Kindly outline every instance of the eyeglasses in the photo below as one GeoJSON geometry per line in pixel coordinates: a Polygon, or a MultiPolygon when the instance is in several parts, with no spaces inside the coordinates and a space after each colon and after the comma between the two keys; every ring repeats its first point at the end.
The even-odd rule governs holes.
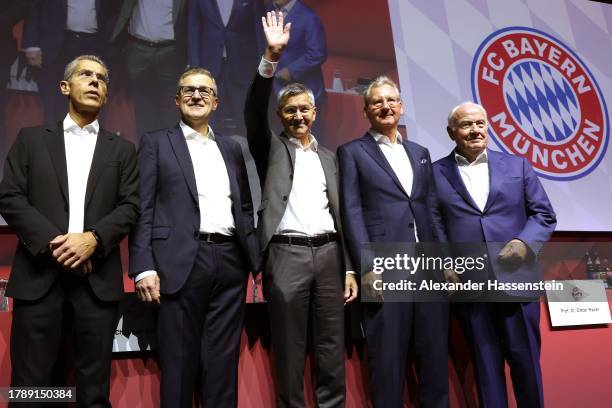
{"type": "Polygon", "coordinates": [[[97,81],[102,82],[106,84],[108,84],[108,78],[106,75],[88,70],[84,69],[77,72],[76,75],[77,79],[86,81],[90,81],[91,80],[95,77],[97,81]]]}
{"type": "Polygon", "coordinates": [[[369,103],[370,106],[375,109],[381,109],[384,105],[386,100],[386,104],[391,108],[393,108],[396,106],[401,102],[399,101],[401,100],[390,97],[391,98],[383,98],[371,101],[369,103]]]}
{"type": "Polygon", "coordinates": [[[203,86],[199,87],[191,86],[183,86],[179,88],[179,92],[182,96],[186,98],[192,98],[196,91],[198,91],[201,97],[207,98],[211,98],[216,96],[215,90],[209,87],[203,86]]]}

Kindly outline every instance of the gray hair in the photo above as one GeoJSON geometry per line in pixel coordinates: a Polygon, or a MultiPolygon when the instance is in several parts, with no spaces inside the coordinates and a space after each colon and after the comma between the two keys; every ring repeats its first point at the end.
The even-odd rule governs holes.
{"type": "Polygon", "coordinates": [[[398,85],[386,75],[376,77],[372,82],[370,82],[363,94],[365,106],[367,106],[369,102],[369,99],[374,88],[376,88],[387,85],[392,87],[396,91],[397,95],[401,97],[400,91],[398,85]]]}
{"type": "Polygon", "coordinates": [[[310,103],[315,107],[315,99],[312,90],[303,84],[299,83],[290,83],[282,88],[278,93],[277,97],[278,101],[278,109],[282,109],[288,98],[299,95],[303,94],[307,94],[310,103]]]}
{"type": "Polygon", "coordinates": [[[483,106],[472,101],[464,101],[453,108],[450,112],[447,119],[447,124],[448,128],[452,128],[454,124],[454,117],[457,111],[462,107],[470,105],[480,109],[484,114],[488,122],[487,113],[483,106]]]}
{"type": "Polygon", "coordinates": [[[185,78],[192,75],[202,75],[206,76],[211,79],[212,83],[212,88],[216,96],[218,95],[216,81],[212,73],[204,68],[200,67],[192,67],[194,68],[189,68],[182,73],[177,82],[177,93],[181,88],[180,82],[185,78]]]}
{"type": "Polygon", "coordinates": [[[65,68],[63,78],[64,81],[68,81],[72,76],[75,72],[78,62],[81,61],[86,60],[95,62],[99,64],[104,68],[106,72],[107,84],[108,86],[109,78],[109,69],[101,58],[95,55],[80,55],[75,58],[68,63],[65,68]]]}

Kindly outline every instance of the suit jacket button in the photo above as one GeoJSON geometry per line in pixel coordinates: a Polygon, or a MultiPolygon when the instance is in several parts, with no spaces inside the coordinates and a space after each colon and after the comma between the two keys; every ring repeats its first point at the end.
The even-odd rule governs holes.
{"type": "Polygon", "coordinates": [[[414,223],[409,223],[408,226],[410,228],[414,228],[414,223]]]}
{"type": "Polygon", "coordinates": [[[293,173],[291,173],[290,176],[290,180],[293,180],[293,173]]]}
{"type": "Polygon", "coordinates": [[[199,231],[194,231],[194,239],[198,240],[199,238],[199,231]]]}
{"type": "Polygon", "coordinates": [[[282,198],[283,202],[286,202],[288,198],[285,194],[282,198]]]}

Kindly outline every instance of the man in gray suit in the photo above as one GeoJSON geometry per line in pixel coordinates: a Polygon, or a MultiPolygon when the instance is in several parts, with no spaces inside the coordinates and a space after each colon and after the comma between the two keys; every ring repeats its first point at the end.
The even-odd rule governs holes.
{"type": "Polygon", "coordinates": [[[273,74],[281,54],[289,39],[290,24],[283,26],[283,14],[268,13],[263,23],[267,46],[257,74],[247,96],[245,112],[248,144],[256,165],[262,186],[262,198],[258,222],[258,237],[266,258],[263,269],[264,289],[269,308],[273,350],[275,354],[277,402],[278,407],[304,407],[303,376],[310,316],[313,341],[316,398],[318,407],[343,407],[345,398],[344,369],[344,317],[343,304],[354,300],[357,295],[357,284],[353,274],[344,273],[353,269],[344,248],[341,227],[335,155],[318,144],[310,130],[317,114],[312,91],[301,84],[290,84],[280,91],[277,112],[285,130],[278,136],[272,135],[267,118],[268,102],[274,79],[273,74]]]}

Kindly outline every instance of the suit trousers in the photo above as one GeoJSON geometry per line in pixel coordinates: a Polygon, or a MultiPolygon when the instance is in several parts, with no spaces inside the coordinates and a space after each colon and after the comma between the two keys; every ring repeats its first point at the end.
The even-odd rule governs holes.
{"type": "MultiPolygon", "coordinates": [[[[41,299],[30,301],[15,299],[14,304],[10,349],[12,370],[11,377],[11,386],[32,386],[41,387],[58,386],[57,381],[54,377],[54,367],[58,358],[64,358],[60,353],[63,326],[71,331],[74,357],[77,405],[81,407],[110,407],[109,391],[112,344],[118,316],[118,302],[107,302],[99,300],[93,292],[87,279],[83,277],[73,275],[67,271],[62,271],[60,276],[49,291],[41,299]]],[[[27,405],[15,404],[19,407],[27,405]]]]}
{"type": "Polygon", "coordinates": [[[191,407],[194,395],[198,396],[205,407],[237,407],[237,376],[240,339],[244,313],[244,303],[248,270],[237,241],[217,244],[201,241],[193,268],[185,284],[176,294],[162,295],[159,313],[159,352],[161,372],[161,407],[191,407]]]}
{"type": "Polygon", "coordinates": [[[344,343],[343,276],[340,246],[334,242],[319,247],[313,247],[274,243],[269,245],[264,272],[264,288],[269,310],[271,325],[272,346],[276,371],[276,398],[278,407],[304,407],[304,369],[307,346],[309,322],[312,332],[313,354],[313,369],[315,376],[315,391],[318,408],[343,407],[345,402],[344,343]]]}
{"type": "Polygon", "coordinates": [[[179,77],[183,71],[186,63],[177,51],[177,45],[169,45],[161,47],[154,47],[128,39],[125,48],[128,75],[129,79],[129,89],[134,109],[138,135],[142,136],[145,132],[173,126],[177,123],[178,115],[174,100],[177,90],[177,84],[179,77]]]}
{"type": "Polygon", "coordinates": [[[539,302],[513,302],[511,303],[472,303],[458,304],[454,306],[465,334],[471,346],[478,389],[480,407],[508,407],[505,373],[505,360],[509,364],[517,407],[543,407],[543,391],[540,362],[540,306],[539,302]]]}
{"type": "Polygon", "coordinates": [[[404,406],[403,400],[406,369],[410,367],[409,361],[411,345],[414,345],[414,353],[419,386],[419,406],[426,408],[431,407],[449,407],[448,368],[448,341],[449,307],[448,302],[385,302],[383,303],[363,303],[363,310],[368,354],[369,376],[372,389],[372,398],[375,408],[400,408],[404,406]]]}

